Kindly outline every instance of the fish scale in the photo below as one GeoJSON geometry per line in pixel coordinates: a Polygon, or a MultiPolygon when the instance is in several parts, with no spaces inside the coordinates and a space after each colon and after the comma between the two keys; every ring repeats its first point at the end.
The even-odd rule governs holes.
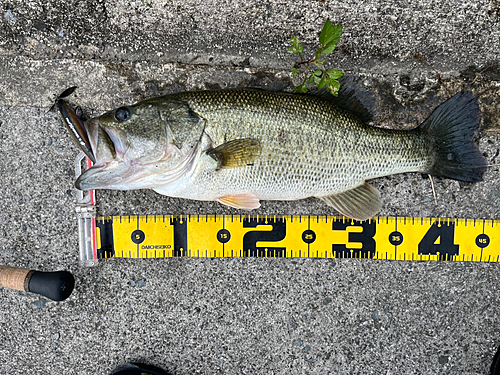
{"type": "Polygon", "coordinates": [[[423,171],[431,158],[430,148],[419,134],[411,131],[399,131],[376,128],[363,124],[353,115],[337,107],[333,104],[314,97],[262,91],[234,91],[212,92],[183,93],[178,97],[186,101],[197,114],[206,120],[205,131],[216,147],[230,139],[241,138],[257,138],[262,144],[261,155],[252,167],[215,171],[209,167],[211,160],[201,162],[189,182],[180,186],[177,193],[188,198],[211,199],[226,195],[253,192],[258,198],[268,200],[291,200],[343,192],[361,184],[364,180],[408,171],[423,171]]]}

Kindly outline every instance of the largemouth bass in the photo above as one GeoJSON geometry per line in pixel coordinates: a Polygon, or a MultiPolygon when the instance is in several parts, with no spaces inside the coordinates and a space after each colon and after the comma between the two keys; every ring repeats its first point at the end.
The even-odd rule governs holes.
{"type": "Polygon", "coordinates": [[[338,99],[326,95],[301,95],[252,89],[190,92],[172,94],[116,109],[84,123],[96,163],[76,180],[76,187],[81,190],[102,189],[124,190],[150,188],[163,195],[198,200],[213,200],[238,209],[250,210],[258,208],[261,200],[295,200],[316,196],[346,216],[358,220],[372,218],[381,208],[379,192],[365,180],[405,172],[422,172],[468,182],[480,181],[487,163],[472,140],[479,123],[477,100],[471,92],[461,92],[438,107],[418,128],[411,130],[388,130],[367,125],[363,119],[367,112],[348,88],[339,93],[338,99]]]}

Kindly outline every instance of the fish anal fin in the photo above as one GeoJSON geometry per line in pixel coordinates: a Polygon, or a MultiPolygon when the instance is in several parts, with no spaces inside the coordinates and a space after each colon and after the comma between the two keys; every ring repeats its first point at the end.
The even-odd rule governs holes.
{"type": "Polygon", "coordinates": [[[254,194],[248,193],[247,194],[231,195],[225,196],[215,199],[217,201],[223,204],[237,209],[250,210],[256,209],[260,207],[260,201],[254,194]]]}
{"type": "Polygon", "coordinates": [[[322,200],[327,204],[335,209],[345,216],[353,219],[361,221],[369,219],[376,215],[380,211],[381,205],[379,192],[367,182],[355,188],[342,193],[317,198],[322,200]]]}
{"type": "Polygon", "coordinates": [[[237,139],[229,141],[215,148],[209,150],[205,153],[217,161],[217,170],[224,168],[231,168],[244,167],[250,165],[252,165],[259,156],[261,152],[261,145],[259,141],[251,138],[246,138],[242,139],[237,139]]]}

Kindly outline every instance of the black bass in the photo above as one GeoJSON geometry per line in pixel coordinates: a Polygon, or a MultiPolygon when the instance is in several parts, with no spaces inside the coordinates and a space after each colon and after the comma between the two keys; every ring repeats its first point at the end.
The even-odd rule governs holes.
{"type": "Polygon", "coordinates": [[[357,100],[356,95],[347,86],[336,99],[327,95],[301,95],[250,89],[190,92],[173,94],[122,107],[85,122],[84,126],[88,134],[89,146],[96,161],[95,165],[80,176],[75,185],[80,190],[103,189],[126,190],[148,188],[165,195],[196,200],[213,200],[238,209],[250,210],[258,208],[261,200],[295,200],[316,196],[346,216],[358,220],[366,220],[379,212],[381,206],[379,192],[365,180],[405,172],[422,172],[468,182],[481,181],[481,175],[486,168],[486,161],[472,140],[479,124],[477,100],[471,92],[461,92],[438,107],[418,128],[411,130],[388,130],[367,125],[363,119],[367,113],[357,100]]]}

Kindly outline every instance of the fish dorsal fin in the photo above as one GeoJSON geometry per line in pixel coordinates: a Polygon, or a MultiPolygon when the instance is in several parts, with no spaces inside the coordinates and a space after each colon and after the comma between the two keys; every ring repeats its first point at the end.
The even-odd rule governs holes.
{"type": "Polygon", "coordinates": [[[256,209],[260,207],[260,201],[254,194],[248,193],[247,194],[231,195],[226,196],[218,198],[215,200],[221,203],[234,208],[248,210],[256,209]]]}
{"type": "Polygon", "coordinates": [[[327,91],[326,86],[321,89],[310,90],[308,94],[321,97],[323,99],[329,101],[342,108],[356,115],[363,122],[368,123],[372,121],[376,114],[377,102],[374,94],[364,86],[360,78],[350,75],[345,75],[338,80],[340,83],[340,89],[337,97],[333,96],[327,91]]]}
{"type": "Polygon", "coordinates": [[[381,205],[379,192],[372,186],[365,182],[364,184],[355,188],[342,193],[323,197],[317,197],[337,210],[346,217],[361,221],[369,219],[376,215],[380,211],[381,205]]]}
{"type": "Polygon", "coordinates": [[[261,146],[259,141],[251,138],[240,139],[232,140],[207,151],[206,153],[216,161],[217,161],[217,170],[224,168],[231,168],[244,167],[249,165],[253,165],[254,161],[259,157],[261,150],[261,146]]]}

